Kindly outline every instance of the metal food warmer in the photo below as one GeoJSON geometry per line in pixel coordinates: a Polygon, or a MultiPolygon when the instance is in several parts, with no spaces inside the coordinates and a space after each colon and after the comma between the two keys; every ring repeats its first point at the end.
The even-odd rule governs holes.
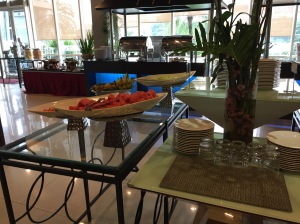
{"type": "Polygon", "coordinates": [[[167,62],[185,62],[189,60],[191,63],[193,60],[193,52],[190,52],[189,58],[187,57],[185,53],[181,54],[174,54],[174,50],[175,51],[180,49],[186,46],[188,46],[193,43],[192,42],[193,36],[189,35],[174,35],[172,36],[163,36],[162,39],[161,51],[165,58],[166,63],[167,62]],[[173,54],[172,56],[169,55],[173,54]]]}
{"type": "Polygon", "coordinates": [[[119,43],[119,56],[120,60],[131,61],[147,61],[149,57],[149,56],[153,57],[153,47],[152,42],[150,37],[142,36],[131,36],[129,37],[124,37],[120,38],[119,43]]]}

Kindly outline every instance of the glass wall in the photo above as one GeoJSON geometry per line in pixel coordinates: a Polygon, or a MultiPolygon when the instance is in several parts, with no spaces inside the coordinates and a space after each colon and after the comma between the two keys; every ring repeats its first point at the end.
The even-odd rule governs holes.
{"type": "MultiPolygon", "coordinates": [[[[45,58],[58,58],[62,60],[66,57],[79,57],[80,53],[76,42],[79,38],[84,37],[87,31],[92,29],[91,5],[89,0],[30,0],[26,1],[0,1],[0,6],[4,9],[0,11],[1,51],[9,50],[13,43],[19,38],[23,45],[33,48],[40,48],[43,52],[45,58]],[[26,18],[31,23],[33,28],[28,31],[26,18]],[[24,10],[28,5],[30,14],[27,16],[24,10]],[[33,38],[28,38],[28,32],[33,34],[33,38]]],[[[162,13],[153,14],[127,15],[126,18],[127,36],[137,36],[141,35],[148,36],[187,35],[194,35],[194,29],[198,27],[198,23],[209,20],[209,11],[196,11],[192,12],[162,13]]],[[[294,60],[296,57],[296,44],[300,42],[300,23],[298,6],[281,6],[279,7],[273,7],[273,12],[271,28],[271,47],[269,51],[269,56],[276,58],[288,60],[294,60]]],[[[118,42],[118,38],[125,36],[124,27],[125,27],[123,15],[117,15],[118,28],[114,30],[115,34],[115,38],[114,42],[118,42]]],[[[253,1],[236,0],[236,13],[243,12],[250,12],[250,3],[253,1]]],[[[248,20],[249,16],[245,14],[240,16],[243,20],[248,20]]],[[[226,4],[231,3],[231,0],[225,0],[226,4]]],[[[208,23],[204,23],[206,27],[208,23]]]]}
{"type": "Polygon", "coordinates": [[[207,22],[204,22],[208,20],[208,11],[198,11],[196,12],[180,12],[174,13],[174,34],[177,35],[193,35],[194,37],[194,30],[199,27],[198,25],[200,22],[205,24],[206,29],[207,27],[207,22]]]}
{"type": "Polygon", "coordinates": [[[0,14],[0,20],[1,28],[0,26],[1,32],[2,47],[3,51],[5,51],[10,50],[10,46],[11,47],[14,40],[13,39],[13,33],[11,23],[11,19],[8,12],[6,11],[1,11],[0,14]]]}
{"type": "Polygon", "coordinates": [[[140,34],[138,27],[139,27],[139,23],[137,22],[139,22],[138,15],[129,15],[131,16],[127,16],[127,35],[130,36],[136,36],[140,34]]]}
{"type": "Polygon", "coordinates": [[[33,19],[35,23],[35,47],[43,50],[44,58],[56,58],[63,61],[67,57],[71,57],[79,59],[80,52],[77,41],[84,36],[89,29],[90,31],[92,26],[91,15],[91,10],[90,1],[82,0],[31,0],[32,5],[33,19]]]}
{"type": "MultiPolygon", "coordinates": [[[[15,43],[24,51],[24,47],[34,48],[38,48],[42,50],[45,59],[54,58],[62,61],[66,57],[78,57],[80,54],[79,48],[76,43],[76,41],[84,36],[88,30],[92,29],[91,5],[89,0],[37,0],[17,1],[1,1],[4,3],[0,5],[0,14],[1,44],[2,51],[9,50],[15,43]],[[33,35],[29,38],[27,33],[33,33],[33,35]]],[[[22,51],[20,56],[24,56],[22,51]]]]}
{"type": "Polygon", "coordinates": [[[296,6],[282,6],[280,7],[273,7],[272,16],[272,21],[270,39],[270,45],[269,56],[272,57],[280,59],[286,59],[293,58],[293,52],[291,52],[292,40],[294,29],[294,22],[296,6]]]}
{"type": "Polygon", "coordinates": [[[140,35],[143,36],[164,36],[171,35],[171,26],[172,14],[170,13],[161,13],[157,14],[149,14],[151,15],[145,14],[141,14],[140,17],[140,22],[141,20],[140,27],[140,35]]]}

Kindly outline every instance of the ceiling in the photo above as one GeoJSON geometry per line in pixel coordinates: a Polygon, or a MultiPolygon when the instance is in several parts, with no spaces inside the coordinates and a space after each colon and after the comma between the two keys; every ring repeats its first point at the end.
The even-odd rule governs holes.
{"type": "MultiPolygon", "coordinates": [[[[213,0],[101,0],[97,6],[96,5],[96,10],[107,10],[112,9],[113,13],[126,14],[147,14],[152,13],[175,12],[188,11],[209,10],[212,6],[213,0]]],[[[226,8],[226,6],[222,1],[222,6],[226,8]]]]}
{"type": "Polygon", "coordinates": [[[273,0],[273,5],[279,6],[290,5],[300,5],[300,0],[273,0]]]}
{"type": "MultiPolygon", "coordinates": [[[[211,9],[214,0],[100,0],[98,5],[94,8],[97,10],[112,10],[113,13],[124,14],[130,15],[131,14],[143,14],[156,13],[173,12],[192,11],[207,10],[211,9]]],[[[273,0],[273,5],[275,6],[298,5],[300,5],[300,0],[273,0]]],[[[222,7],[226,9],[226,4],[222,1],[222,7]]]]}

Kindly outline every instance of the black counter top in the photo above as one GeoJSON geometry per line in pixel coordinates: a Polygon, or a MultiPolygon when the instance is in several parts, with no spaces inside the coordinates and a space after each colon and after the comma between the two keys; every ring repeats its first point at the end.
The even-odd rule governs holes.
{"type": "Polygon", "coordinates": [[[44,73],[42,72],[49,73],[75,73],[73,74],[78,73],[84,73],[84,70],[75,71],[71,71],[58,69],[46,69],[48,70],[44,69],[23,69],[22,72],[35,72],[44,73]]]}
{"type": "MultiPolygon", "coordinates": [[[[147,75],[159,74],[178,73],[186,71],[187,67],[186,63],[178,62],[149,62],[151,61],[143,62],[137,62],[115,61],[83,61],[85,73],[93,72],[106,73],[120,73],[143,74],[149,74],[147,75]]],[[[191,63],[191,70],[196,71],[195,76],[203,76],[204,72],[204,63],[191,63]]]]}

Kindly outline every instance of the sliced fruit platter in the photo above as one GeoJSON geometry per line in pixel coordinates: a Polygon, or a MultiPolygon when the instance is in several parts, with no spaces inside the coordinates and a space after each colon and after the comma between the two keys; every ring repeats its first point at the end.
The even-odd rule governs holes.
{"type": "Polygon", "coordinates": [[[162,74],[150,75],[143,77],[137,78],[136,81],[146,86],[163,86],[178,85],[182,84],[195,74],[195,71],[190,71],[190,73],[182,72],[184,73],[180,73],[162,74]]]}
{"type": "Polygon", "coordinates": [[[121,77],[115,81],[110,83],[104,84],[101,83],[93,85],[90,90],[92,92],[96,94],[94,95],[99,95],[104,93],[121,92],[125,92],[129,91],[132,87],[135,80],[134,79],[129,77],[128,73],[127,73],[122,77],[121,77]]]}
{"type": "Polygon", "coordinates": [[[65,118],[70,116],[64,113],[55,109],[54,107],[58,101],[54,101],[56,102],[44,103],[46,104],[40,104],[40,105],[29,108],[28,111],[34,113],[45,116],[51,118],[65,118]]]}
{"type": "Polygon", "coordinates": [[[54,115],[58,114],[62,117],[111,117],[127,115],[132,114],[139,113],[151,108],[165,97],[168,93],[156,93],[153,89],[146,92],[140,91],[130,94],[126,93],[110,94],[100,96],[79,98],[58,101],[52,104],[39,106],[39,111],[35,110],[29,109],[29,111],[50,117],[59,117],[54,115]],[[51,116],[51,110],[53,114],[51,116]]]}

